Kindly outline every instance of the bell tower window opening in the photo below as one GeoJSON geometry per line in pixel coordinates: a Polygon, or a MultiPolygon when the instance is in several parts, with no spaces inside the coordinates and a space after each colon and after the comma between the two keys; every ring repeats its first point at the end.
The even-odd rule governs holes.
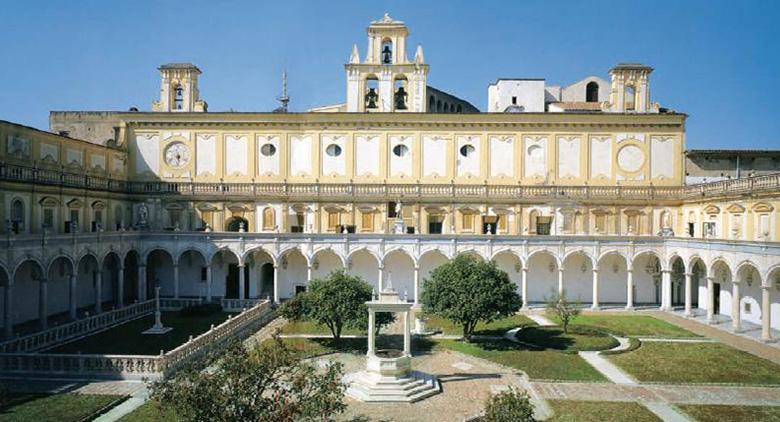
{"type": "Polygon", "coordinates": [[[365,94],[364,98],[365,102],[365,110],[378,109],[379,107],[378,79],[374,76],[371,76],[366,79],[365,88],[365,94]]]}
{"type": "Polygon", "coordinates": [[[636,102],[636,91],[633,85],[626,85],[624,92],[624,103],[626,111],[634,111],[636,102]]]}
{"type": "Polygon", "coordinates": [[[382,41],[381,54],[381,64],[393,64],[393,47],[391,39],[386,39],[382,41]]]}
{"type": "Polygon", "coordinates": [[[174,109],[177,110],[182,110],[183,108],[183,87],[178,84],[174,86],[174,109]]]}
{"type": "Polygon", "coordinates": [[[599,92],[599,85],[594,81],[590,81],[586,86],[586,102],[598,102],[599,92]]]}
{"type": "Polygon", "coordinates": [[[406,88],[407,84],[407,80],[404,78],[399,78],[395,80],[394,95],[394,106],[395,110],[407,110],[408,108],[407,104],[408,96],[408,92],[406,88]]]}

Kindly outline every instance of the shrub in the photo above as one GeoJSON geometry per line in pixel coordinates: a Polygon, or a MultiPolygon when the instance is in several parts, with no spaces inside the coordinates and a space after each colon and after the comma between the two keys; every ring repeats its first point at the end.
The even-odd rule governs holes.
{"type": "Polygon", "coordinates": [[[307,292],[302,292],[295,295],[293,298],[286,301],[279,307],[279,314],[286,319],[292,321],[302,321],[306,319],[306,311],[307,292]]]}
{"type": "Polygon", "coordinates": [[[565,334],[568,334],[569,325],[581,312],[581,310],[578,303],[573,303],[568,300],[566,296],[565,290],[560,293],[554,292],[551,297],[547,299],[546,304],[547,312],[556,315],[561,322],[562,327],[565,334]]]}
{"type": "Polygon", "coordinates": [[[482,419],[483,422],[533,422],[536,420],[533,415],[533,406],[528,395],[525,391],[521,392],[514,387],[510,387],[509,389],[491,397],[485,402],[485,415],[482,419]]]}

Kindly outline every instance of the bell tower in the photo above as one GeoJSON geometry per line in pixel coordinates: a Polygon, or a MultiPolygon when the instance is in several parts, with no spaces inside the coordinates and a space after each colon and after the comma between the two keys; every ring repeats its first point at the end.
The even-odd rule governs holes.
{"type": "Polygon", "coordinates": [[[393,19],[386,13],[382,19],[372,22],[367,29],[368,43],[365,60],[361,62],[357,46],[354,44],[349,61],[345,66],[347,79],[347,112],[425,112],[428,66],[424,62],[422,47],[418,46],[413,61],[409,61],[407,54],[407,39],[409,31],[403,22],[393,19]]]}
{"type": "Polygon", "coordinates": [[[195,65],[188,63],[171,63],[162,65],[158,68],[161,77],[160,100],[152,102],[152,110],[159,112],[203,112],[207,111],[207,103],[199,98],[198,81],[198,76],[202,73],[195,65]]]}
{"type": "Polygon", "coordinates": [[[659,109],[658,104],[650,103],[650,90],[649,77],[654,69],[644,64],[619,64],[610,70],[611,82],[611,89],[609,105],[609,111],[613,112],[630,113],[657,113],[659,109]]]}

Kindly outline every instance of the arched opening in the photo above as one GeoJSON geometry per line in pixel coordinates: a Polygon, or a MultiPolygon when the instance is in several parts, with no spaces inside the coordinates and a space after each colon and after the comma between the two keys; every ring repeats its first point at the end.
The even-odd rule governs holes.
{"type": "Polygon", "coordinates": [[[76,294],[75,303],[82,308],[76,310],[83,315],[87,313],[94,314],[89,307],[91,304],[94,308],[97,303],[97,298],[98,274],[101,270],[98,264],[98,259],[93,255],[89,254],[84,256],[79,260],[77,273],[76,294]]]}
{"type": "Polygon", "coordinates": [[[306,291],[309,282],[308,275],[308,262],[305,256],[297,249],[292,249],[283,254],[280,260],[279,291],[280,298],[292,298],[295,294],[306,291]]]}
{"type": "Polygon", "coordinates": [[[245,218],[241,217],[234,216],[229,219],[226,223],[226,231],[233,232],[242,232],[246,231],[248,226],[248,222],[245,218]]]}
{"type": "Polygon", "coordinates": [[[316,252],[312,257],[312,279],[322,279],[327,278],[330,273],[336,270],[344,268],[342,260],[340,256],[330,249],[324,249],[316,252]]]}
{"type": "Polygon", "coordinates": [[[436,248],[423,253],[419,260],[419,277],[420,283],[419,287],[418,298],[421,295],[425,285],[426,280],[430,277],[431,272],[441,265],[446,264],[449,260],[446,255],[436,248]]]}
{"type": "Polygon", "coordinates": [[[706,266],[704,262],[701,258],[696,257],[689,263],[691,276],[691,290],[692,288],[691,298],[692,308],[698,308],[698,304],[701,302],[706,302],[706,290],[707,286],[706,281],[706,266]]]}
{"type": "Polygon", "coordinates": [[[378,86],[378,78],[373,75],[369,75],[366,79],[364,89],[365,95],[364,93],[365,110],[374,110],[379,108],[379,102],[380,102],[378,86]]]}
{"type": "Polygon", "coordinates": [[[15,199],[12,201],[11,208],[10,219],[11,225],[10,229],[14,234],[18,234],[25,231],[25,210],[23,201],[20,199],[15,199]]]}
{"type": "Polygon", "coordinates": [[[245,256],[245,264],[250,270],[247,282],[249,286],[248,297],[257,297],[272,300],[275,298],[274,284],[274,261],[271,255],[263,249],[253,249],[245,256]]]}
{"type": "Polygon", "coordinates": [[[627,290],[626,286],[627,280],[627,259],[617,251],[613,251],[605,254],[598,260],[599,276],[599,303],[602,308],[606,306],[613,305],[622,306],[627,304],[627,290]]]}
{"type": "Polygon", "coordinates": [[[636,91],[633,85],[626,85],[624,91],[624,107],[626,111],[634,111],[636,102],[636,91]]]}
{"type": "Polygon", "coordinates": [[[227,299],[239,299],[246,296],[248,292],[248,266],[239,267],[239,258],[231,251],[226,249],[222,249],[216,253],[212,259],[212,275],[217,290],[214,292],[215,296],[220,296],[227,299]],[[241,286],[241,271],[244,272],[243,277],[244,285],[242,290],[241,286]]]}
{"type": "Polygon", "coordinates": [[[586,102],[599,102],[599,86],[597,82],[591,80],[586,86],[586,102]]]}
{"type": "Polygon", "coordinates": [[[45,275],[44,271],[39,262],[29,259],[20,264],[17,268],[13,277],[12,289],[12,297],[15,298],[11,304],[11,325],[15,331],[21,334],[25,334],[33,332],[45,327],[45,310],[41,309],[40,295],[41,281],[45,275]]]}
{"type": "Polygon", "coordinates": [[[522,296],[522,263],[519,257],[514,253],[508,250],[500,252],[493,257],[493,261],[496,263],[497,267],[507,273],[511,281],[515,283],[518,294],[522,296]]]}
{"type": "Polygon", "coordinates": [[[207,270],[206,265],[206,258],[200,251],[191,249],[183,252],[178,259],[178,268],[180,284],[179,287],[179,297],[206,297],[207,270]]]}
{"type": "Polygon", "coordinates": [[[672,257],[671,266],[671,271],[670,275],[671,279],[671,293],[672,299],[671,306],[683,306],[685,303],[685,295],[684,291],[685,287],[685,270],[686,272],[684,261],[678,256],[672,257]]]}
{"type": "Polygon", "coordinates": [[[554,255],[547,251],[540,251],[531,254],[527,261],[528,272],[527,277],[528,299],[528,303],[540,303],[558,292],[558,264],[554,255]]]}
{"type": "Polygon", "coordinates": [[[394,110],[407,110],[408,92],[408,86],[406,77],[398,77],[394,83],[394,110]]]}
{"type": "Polygon", "coordinates": [[[648,306],[659,306],[661,302],[662,289],[661,280],[662,275],[661,270],[661,260],[655,252],[643,252],[633,259],[633,301],[634,305],[639,306],[643,305],[648,306]]]}
{"type": "Polygon", "coordinates": [[[124,304],[130,304],[138,301],[140,296],[138,280],[138,271],[140,259],[138,252],[134,250],[130,250],[125,256],[124,261],[124,285],[122,294],[124,304]]]}
{"type": "Polygon", "coordinates": [[[435,111],[436,105],[436,100],[434,96],[432,94],[429,98],[428,111],[431,112],[435,111]]]}
{"type": "Polygon", "coordinates": [[[74,271],[73,264],[71,260],[64,256],[59,256],[50,263],[47,276],[48,284],[48,313],[51,322],[58,323],[67,321],[69,317],[68,311],[70,306],[70,278],[74,271]]]}
{"type": "Polygon", "coordinates": [[[108,305],[113,305],[110,307],[116,307],[120,301],[119,294],[120,290],[119,281],[119,273],[121,270],[121,260],[116,252],[111,252],[103,258],[102,279],[102,286],[99,299],[102,308],[106,309],[108,305]]]}
{"type": "Polygon", "coordinates": [[[389,64],[393,63],[394,59],[393,50],[393,42],[389,39],[385,39],[382,41],[381,52],[381,60],[382,64],[389,64]]]}
{"type": "Polygon", "coordinates": [[[731,299],[731,293],[727,288],[731,286],[732,278],[732,272],[728,265],[723,260],[718,260],[712,265],[711,272],[713,276],[713,283],[712,302],[708,302],[706,306],[710,306],[714,315],[722,314],[724,310],[730,309],[731,299]]]}
{"type": "Polygon", "coordinates": [[[0,314],[2,317],[3,331],[3,338],[7,339],[12,336],[12,309],[6,307],[6,304],[11,304],[13,299],[12,297],[6,297],[11,294],[11,282],[8,271],[2,266],[0,266],[0,287],[2,287],[3,295],[3,300],[0,304],[0,314]]]}
{"type": "Polygon", "coordinates": [[[735,312],[739,315],[740,320],[749,323],[760,325],[761,323],[764,309],[761,308],[762,294],[761,287],[763,283],[760,274],[756,268],[752,263],[744,263],[738,268],[735,280],[739,280],[739,296],[731,299],[737,301],[731,308],[732,319],[735,312]]]}
{"type": "Polygon", "coordinates": [[[147,255],[146,264],[146,291],[147,297],[143,299],[155,298],[155,288],[160,286],[160,296],[172,297],[174,294],[174,289],[173,258],[168,251],[161,249],[154,249],[147,255]]]}
{"type": "Polygon", "coordinates": [[[462,111],[462,106],[463,105],[459,104],[458,103],[456,111],[459,113],[463,112],[462,111]]]}
{"type": "MultiPolygon", "coordinates": [[[[766,292],[769,296],[769,301],[770,305],[769,310],[769,324],[772,329],[780,329],[780,300],[778,300],[778,292],[780,292],[780,267],[776,267],[775,269],[771,270],[764,281],[764,286],[768,288],[766,292]]],[[[762,310],[761,319],[762,323],[767,314],[766,310],[762,310]]],[[[761,292],[763,295],[764,291],[761,292]]]]}
{"type": "Polygon", "coordinates": [[[440,113],[441,111],[442,113],[442,104],[441,100],[437,100],[436,111],[440,113]]]}
{"type": "Polygon", "coordinates": [[[582,252],[575,252],[565,257],[563,263],[563,270],[564,289],[568,299],[578,301],[582,303],[588,302],[589,297],[592,301],[593,296],[592,292],[593,270],[592,261],[589,256],[582,252]]]}
{"type": "Polygon", "coordinates": [[[394,250],[384,257],[384,282],[383,284],[385,288],[392,286],[399,294],[400,300],[414,301],[414,261],[408,254],[400,250],[394,250]]]}
{"type": "Polygon", "coordinates": [[[183,88],[180,84],[176,84],[174,87],[174,107],[172,107],[176,110],[182,110],[183,108],[184,96],[183,92],[183,88]]]}
{"type": "Polygon", "coordinates": [[[379,261],[377,257],[365,249],[360,249],[351,254],[348,259],[348,272],[353,275],[361,277],[363,279],[372,286],[375,291],[379,292],[378,277],[378,271],[379,261]]]}

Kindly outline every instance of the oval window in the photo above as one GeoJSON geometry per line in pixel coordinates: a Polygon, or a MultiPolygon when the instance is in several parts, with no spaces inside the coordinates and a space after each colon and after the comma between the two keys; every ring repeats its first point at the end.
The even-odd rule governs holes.
{"type": "Polygon", "coordinates": [[[329,156],[333,157],[337,157],[341,155],[342,149],[339,145],[335,144],[331,144],[326,147],[326,152],[329,156]]]}
{"type": "Polygon", "coordinates": [[[403,157],[407,155],[409,151],[409,149],[406,145],[400,144],[396,145],[393,149],[393,153],[398,157],[403,157]]]}
{"type": "Polygon", "coordinates": [[[460,149],[460,154],[464,157],[468,157],[473,154],[474,154],[475,150],[475,147],[467,144],[468,145],[463,145],[460,149]]]}
{"type": "Polygon", "coordinates": [[[272,144],[268,143],[269,144],[264,144],[261,148],[261,154],[267,157],[270,157],[274,155],[276,151],[276,147],[272,144]]]}

